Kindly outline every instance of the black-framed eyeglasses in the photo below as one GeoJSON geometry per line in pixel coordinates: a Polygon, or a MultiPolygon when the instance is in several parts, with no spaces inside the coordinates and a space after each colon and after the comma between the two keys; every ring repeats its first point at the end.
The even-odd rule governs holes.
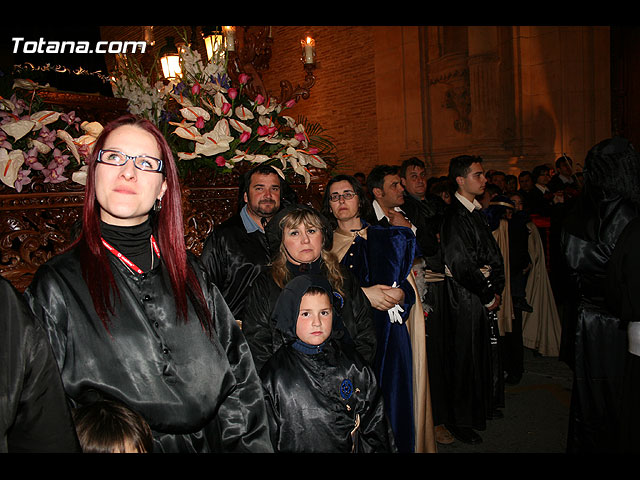
{"type": "Polygon", "coordinates": [[[355,197],[357,195],[353,192],[348,192],[350,191],[346,192],[342,193],[344,194],[334,193],[329,196],[329,200],[332,202],[338,202],[342,196],[345,200],[349,200],[355,197]]]}
{"type": "Polygon", "coordinates": [[[104,149],[99,151],[97,161],[108,165],[119,166],[125,165],[128,160],[133,160],[134,166],[140,170],[150,172],[161,172],[163,167],[163,161],[154,157],[143,155],[131,156],[117,150],[109,149],[104,149]]]}

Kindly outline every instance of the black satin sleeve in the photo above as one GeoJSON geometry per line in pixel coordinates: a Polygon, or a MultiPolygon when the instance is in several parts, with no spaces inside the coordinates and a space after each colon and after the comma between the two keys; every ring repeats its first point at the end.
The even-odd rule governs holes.
{"type": "Polygon", "coordinates": [[[5,279],[0,278],[0,301],[4,307],[0,320],[0,452],[65,453],[79,452],[80,448],[56,363],[45,333],[42,328],[35,320],[22,297],[5,279]]]}
{"type": "Polygon", "coordinates": [[[292,453],[350,453],[354,448],[357,453],[376,453],[395,452],[396,448],[391,428],[384,411],[383,399],[372,369],[355,353],[344,345],[339,352],[306,355],[287,345],[279,349],[270,359],[261,372],[268,412],[271,424],[272,442],[276,451],[292,453]],[[352,437],[351,432],[356,428],[356,416],[360,417],[356,436],[352,437]]]}
{"type": "Polygon", "coordinates": [[[441,234],[441,243],[443,250],[443,258],[454,279],[466,289],[479,297],[483,304],[487,304],[493,300],[495,294],[500,295],[505,285],[505,275],[502,255],[485,219],[480,211],[468,212],[456,198],[452,202],[452,207],[448,210],[443,222],[441,234]],[[488,266],[492,269],[490,274],[487,278],[480,269],[484,266],[488,266]]]}
{"type": "Polygon", "coordinates": [[[259,231],[247,233],[239,215],[236,215],[214,229],[205,242],[200,260],[211,281],[217,286],[236,319],[243,320],[246,296],[254,281],[269,262],[269,254],[265,234],[259,231]]]}
{"type": "MultiPolygon", "coordinates": [[[[210,338],[203,328],[190,302],[186,321],[178,316],[167,270],[161,265],[142,275],[134,274],[113,257],[110,265],[119,289],[115,309],[107,330],[97,315],[82,275],[79,260],[72,250],[49,261],[39,269],[25,294],[34,313],[45,327],[59,368],[66,394],[72,405],[81,405],[89,391],[97,391],[122,402],[141,414],[150,426],[154,437],[154,452],[226,452],[271,451],[264,405],[260,397],[261,387],[244,337],[218,290],[201,275],[200,279],[212,316],[214,334],[210,338]]],[[[197,266],[196,260],[190,257],[191,264],[197,266]]],[[[195,267],[196,274],[202,275],[202,271],[195,267]]]]}

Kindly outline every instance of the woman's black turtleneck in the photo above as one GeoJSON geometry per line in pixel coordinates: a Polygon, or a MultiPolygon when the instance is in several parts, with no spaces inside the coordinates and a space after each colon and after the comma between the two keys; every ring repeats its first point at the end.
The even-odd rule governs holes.
{"type": "MultiPolygon", "coordinates": [[[[150,270],[152,266],[152,250],[150,240],[152,233],[151,219],[148,219],[141,224],[133,226],[119,226],[108,224],[102,221],[100,222],[101,234],[105,241],[115,248],[132,262],[145,272],[150,270]]],[[[159,265],[158,259],[153,252],[153,266],[159,265]]]]}

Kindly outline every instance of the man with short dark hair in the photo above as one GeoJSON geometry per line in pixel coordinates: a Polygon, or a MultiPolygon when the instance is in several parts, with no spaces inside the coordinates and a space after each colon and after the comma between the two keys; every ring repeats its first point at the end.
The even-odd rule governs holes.
{"type": "Polygon", "coordinates": [[[211,280],[217,286],[237,320],[242,320],[245,299],[249,288],[262,269],[270,262],[270,255],[264,230],[264,226],[280,209],[283,192],[286,187],[285,181],[279,176],[276,170],[267,165],[260,165],[245,174],[240,194],[244,204],[238,213],[216,227],[205,242],[201,258],[202,263],[211,280]]]}
{"type": "Polygon", "coordinates": [[[411,222],[421,228],[427,228],[425,233],[421,232],[420,238],[427,236],[431,240],[424,249],[430,249],[433,244],[438,246],[435,254],[421,257],[413,269],[416,276],[416,282],[427,320],[425,324],[431,398],[436,442],[444,444],[453,443],[453,438],[444,425],[448,422],[448,401],[445,383],[445,372],[447,367],[446,354],[446,339],[445,330],[448,323],[448,301],[446,297],[446,286],[444,280],[444,268],[439,240],[439,232],[446,204],[441,197],[427,191],[427,185],[425,163],[413,156],[402,163],[400,169],[400,178],[405,190],[403,209],[411,222]]]}
{"type": "Polygon", "coordinates": [[[444,217],[441,233],[441,239],[450,307],[450,339],[451,343],[450,374],[450,392],[451,408],[449,429],[458,440],[467,443],[480,443],[482,439],[475,430],[485,430],[486,420],[503,415],[497,408],[504,406],[504,381],[502,367],[496,354],[500,339],[495,311],[500,307],[502,294],[505,284],[505,272],[502,254],[476,198],[484,193],[486,184],[481,157],[463,155],[451,159],[449,169],[450,180],[458,186],[451,204],[444,217]]]}

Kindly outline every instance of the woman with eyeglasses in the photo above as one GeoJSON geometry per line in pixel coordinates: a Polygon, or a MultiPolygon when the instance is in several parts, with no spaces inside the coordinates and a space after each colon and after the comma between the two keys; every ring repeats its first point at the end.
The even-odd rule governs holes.
{"type": "Polygon", "coordinates": [[[408,227],[386,227],[372,224],[375,219],[372,205],[355,178],[347,175],[337,175],[328,182],[323,200],[322,212],[330,221],[333,228],[333,240],[332,251],[344,266],[354,273],[371,304],[378,346],[373,366],[384,394],[386,408],[394,431],[396,443],[400,452],[432,452],[436,450],[426,359],[424,314],[411,268],[416,254],[416,237],[408,227]]]}
{"type": "Polygon", "coordinates": [[[260,383],[245,340],[229,309],[215,286],[206,279],[195,258],[186,251],[180,189],[176,168],[170,148],[160,131],[151,123],[133,116],[124,116],[106,125],[89,158],[81,234],[72,246],[40,267],[25,295],[35,315],[44,323],[58,363],[67,396],[72,408],[105,398],[118,400],[143,416],[152,429],[155,452],[272,452],[260,383]]]}
{"type": "Polygon", "coordinates": [[[351,343],[368,364],[372,363],[376,350],[376,336],[371,317],[370,306],[355,276],[339,263],[331,251],[331,230],[327,221],[322,214],[308,205],[289,204],[281,209],[268,223],[265,229],[272,262],[255,280],[247,297],[242,327],[252,352],[254,361],[259,372],[270,357],[284,343],[284,339],[271,318],[278,296],[289,281],[302,274],[317,274],[326,277],[333,288],[339,314],[344,325],[345,343],[351,343]]]}

